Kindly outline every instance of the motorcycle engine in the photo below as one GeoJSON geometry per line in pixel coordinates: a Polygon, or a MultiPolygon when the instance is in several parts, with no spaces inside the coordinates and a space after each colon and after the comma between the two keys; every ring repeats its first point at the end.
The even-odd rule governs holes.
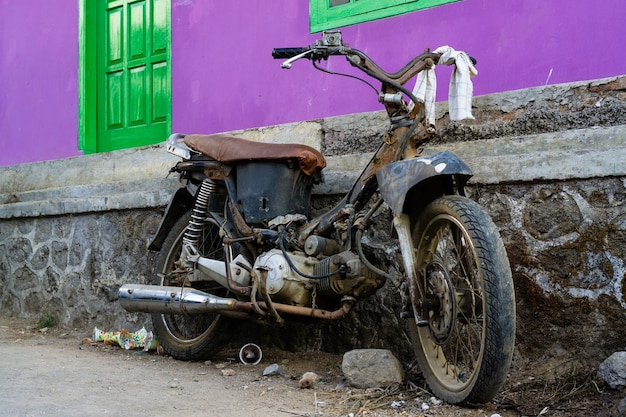
{"type": "Polygon", "coordinates": [[[290,252],[288,261],[280,249],[273,249],[259,256],[253,266],[265,280],[267,292],[277,302],[299,306],[310,306],[314,303],[326,304],[323,301],[337,299],[344,295],[348,295],[357,298],[368,296],[384,285],[385,278],[375,274],[365,267],[355,254],[346,251],[320,260],[300,252],[290,252]],[[289,261],[298,270],[302,275],[291,268],[289,261]],[[313,278],[303,277],[306,275],[313,278]]]}
{"type": "MultiPolygon", "coordinates": [[[[279,249],[273,249],[264,253],[258,257],[254,265],[254,269],[260,271],[261,275],[265,275],[265,282],[267,291],[273,300],[294,305],[305,306],[311,304],[311,294],[313,286],[308,279],[303,277],[292,270],[286,258],[279,249]]],[[[313,275],[313,266],[310,261],[315,262],[317,260],[298,254],[292,254],[289,255],[291,261],[297,269],[305,274],[309,275],[313,275]]]]}

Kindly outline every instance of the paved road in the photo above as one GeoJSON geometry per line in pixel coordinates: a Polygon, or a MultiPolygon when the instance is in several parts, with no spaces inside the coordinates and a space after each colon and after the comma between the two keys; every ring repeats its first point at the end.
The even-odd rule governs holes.
{"type": "Polygon", "coordinates": [[[297,380],[264,378],[260,376],[264,367],[248,367],[235,363],[227,366],[235,371],[235,376],[224,376],[215,364],[180,362],[161,356],[99,345],[81,344],[82,336],[75,334],[48,334],[7,323],[0,318],[0,416],[7,416],[142,416],[270,416],[311,415],[315,410],[315,391],[297,389],[297,380]]]}
{"type": "Polygon", "coordinates": [[[176,361],[168,357],[91,343],[81,343],[88,333],[53,329],[44,333],[32,328],[32,323],[0,317],[0,417],[40,417],[44,416],[83,417],[97,416],[156,417],[218,416],[223,417],[334,417],[353,416],[364,417],[419,416],[440,417],[514,417],[517,413],[506,411],[497,413],[480,408],[462,408],[441,404],[424,412],[420,406],[430,395],[417,402],[416,393],[372,394],[348,387],[336,389],[342,378],[340,367],[341,356],[321,353],[292,353],[269,349],[264,351],[263,362],[257,366],[245,366],[235,361],[229,363],[229,356],[236,356],[237,351],[225,353],[210,363],[176,361]],[[318,372],[323,381],[313,389],[298,389],[298,378],[306,371],[318,372]],[[280,363],[289,377],[262,377],[263,368],[273,363],[280,363]],[[224,370],[232,370],[233,376],[222,375],[224,370]]]}

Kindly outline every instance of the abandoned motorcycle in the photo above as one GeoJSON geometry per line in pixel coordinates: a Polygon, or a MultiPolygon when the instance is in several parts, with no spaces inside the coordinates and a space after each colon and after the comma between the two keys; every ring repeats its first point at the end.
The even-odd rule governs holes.
{"type": "Polygon", "coordinates": [[[333,56],[344,56],[352,66],[382,83],[379,99],[386,109],[391,124],[377,151],[342,200],[330,211],[309,219],[309,203],[313,185],[320,180],[326,161],[321,153],[307,145],[258,143],[227,135],[172,135],[167,142],[167,150],[183,159],[170,170],[179,174],[182,185],[172,197],[149,249],[158,251],[151,285],[125,284],[119,289],[119,301],[127,311],[151,313],[155,333],[165,352],[176,359],[191,360],[207,358],[221,347],[233,318],[280,323],[295,318],[314,321],[339,319],[349,314],[354,304],[379,290],[390,276],[390,270],[365,254],[363,239],[384,202],[389,209],[401,254],[397,267],[402,272],[404,309],[400,314],[407,323],[418,364],[428,385],[437,396],[450,403],[486,402],[492,399],[504,382],[512,356],[515,327],[515,304],[511,273],[505,249],[495,224],[476,202],[465,196],[464,188],[472,174],[467,165],[449,151],[420,157],[419,148],[434,133],[425,116],[424,102],[403,86],[420,72],[434,67],[441,55],[425,50],[397,73],[387,73],[364,53],[343,43],[340,32],[329,31],[313,44],[303,48],[277,48],[272,52],[275,59],[286,59],[281,66],[288,69],[298,59],[309,59],[315,68],[330,72],[319,63],[333,56]]]}

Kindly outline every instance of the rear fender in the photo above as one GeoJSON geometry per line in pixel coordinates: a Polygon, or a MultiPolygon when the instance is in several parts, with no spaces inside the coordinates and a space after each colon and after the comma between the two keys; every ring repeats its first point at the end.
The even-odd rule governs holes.
{"type": "Polygon", "coordinates": [[[195,201],[195,196],[203,180],[207,178],[218,180],[222,180],[228,177],[232,167],[221,163],[217,161],[209,159],[202,155],[194,154],[191,159],[180,161],[172,168],[170,172],[178,172],[183,182],[183,184],[174,194],[161,220],[158,231],[149,245],[148,249],[157,251],[159,250],[169,231],[175,223],[184,213],[193,208],[195,201]]]}
{"type": "Polygon", "coordinates": [[[191,192],[188,188],[190,184],[189,182],[188,185],[180,187],[174,194],[168,205],[162,218],[157,232],[148,247],[148,249],[156,251],[160,250],[163,243],[169,231],[178,219],[186,213],[189,209],[193,208],[194,202],[193,194],[191,192]]]}
{"type": "Polygon", "coordinates": [[[413,208],[417,204],[423,207],[429,202],[442,195],[455,193],[463,194],[463,189],[466,183],[472,175],[471,169],[459,158],[451,152],[445,151],[431,155],[403,160],[389,164],[381,168],[376,174],[380,192],[384,200],[389,206],[396,217],[406,212],[408,204],[413,208]]]}

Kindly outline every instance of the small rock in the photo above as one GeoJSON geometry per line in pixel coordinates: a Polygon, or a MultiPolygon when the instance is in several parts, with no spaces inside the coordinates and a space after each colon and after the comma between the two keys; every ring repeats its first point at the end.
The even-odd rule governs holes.
{"type": "Polygon", "coordinates": [[[357,349],[345,353],[343,357],[342,366],[342,370],[349,384],[358,388],[366,388],[387,387],[397,384],[401,384],[404,379],[404,372],[401,364],[391,351],[383,349],[357,349]]]}
{"type": "Polygon", "coordinates": [[[263,376],[274,376],[278,375],[282,376],[286,376],[286,374],[283,368],[279,365],[275,363],[266,367],[263,372],[263,376]]]}
{"type": "Polygon", "coordinates": [[[233,376],[235,375],[235,371],[233,369],[227,368],[221,370],[223,376],[233,376]]]}
{"type": "Polygon", "coordinates": [[[313,386],[319,381],[319,377],[316,373],[312,372],[305,372],[299,382],[299,388],[303,389],[315,387],[313,386]]]}
{"type": "Polygon", "coordinates": [[[619,387],[626,386],[626,352],[623,351],[619,352],[615,352],[599,365],[598,376],[604,380],[612,389],[616,389],[619,387]]]}

